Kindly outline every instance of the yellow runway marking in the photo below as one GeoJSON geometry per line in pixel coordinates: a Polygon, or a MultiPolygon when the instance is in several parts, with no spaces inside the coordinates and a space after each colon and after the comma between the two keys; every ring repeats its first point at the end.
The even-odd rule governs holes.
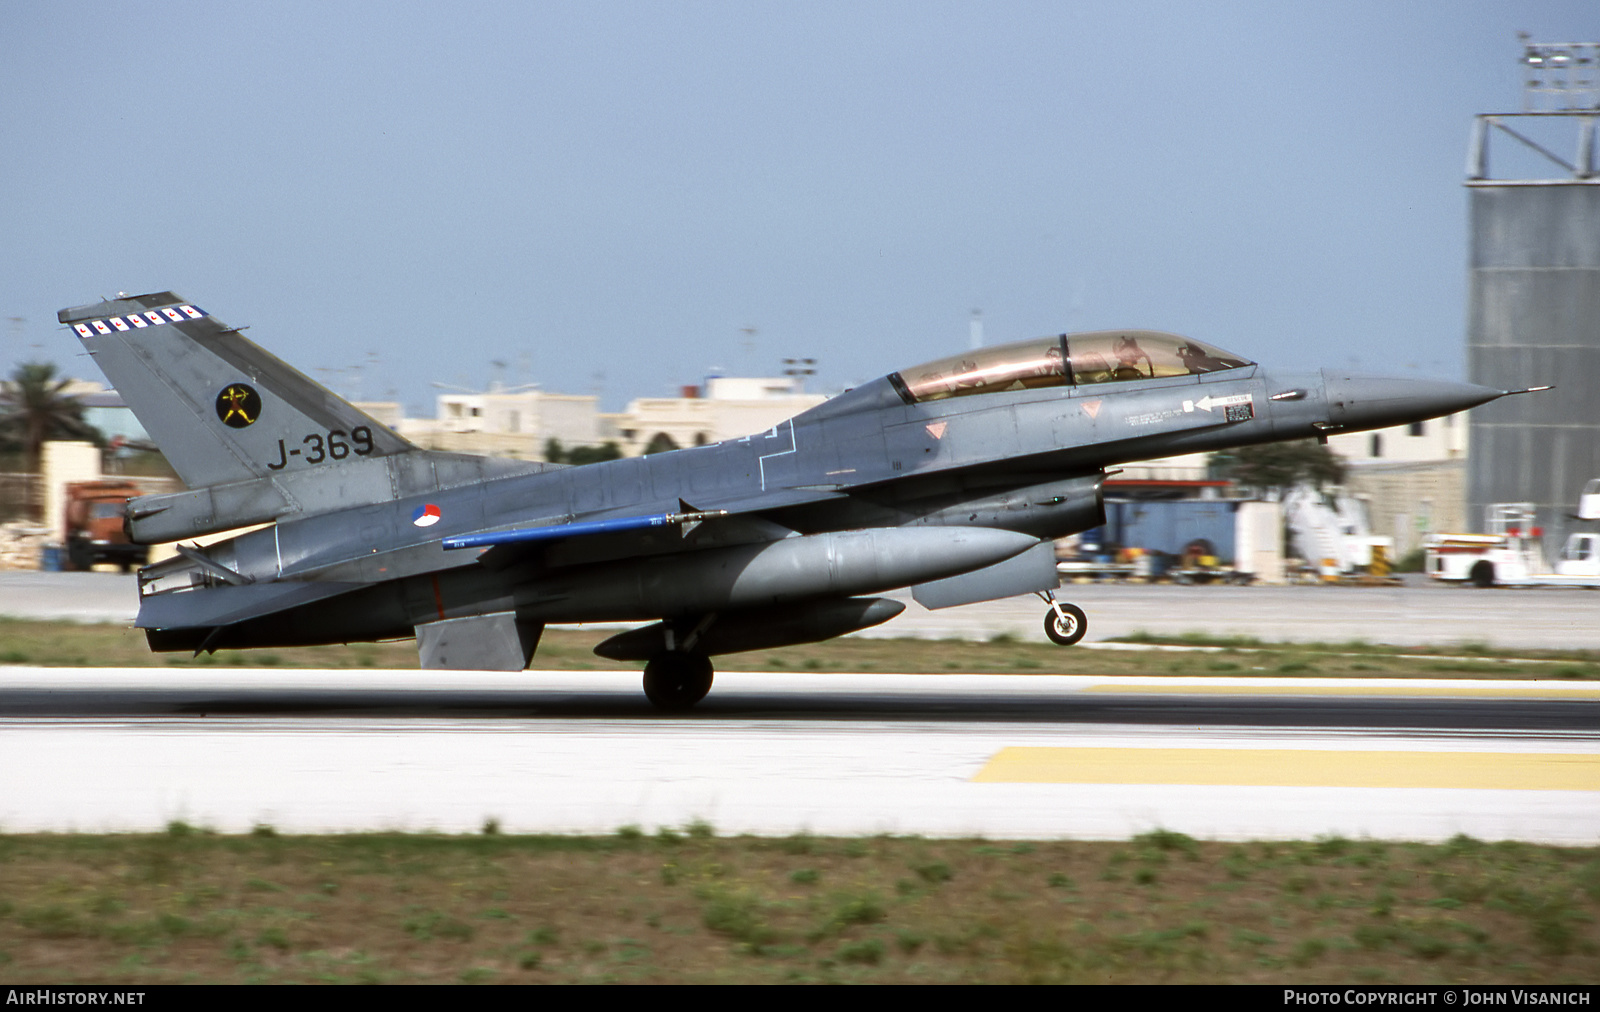
{"type": "Polygon", "coordinates": [[[1100,683],[1082,690],[1093,693],[1224,694],[1229,695],[1353,695],[1376,696],[1476,696],[1502,698],[1566,698],[1579,699],[1600,698],[1600,687],[1565,687],[1530,685],[1526,687],[1478,686],[1455,684],[1432,686],[1365,685],[1358,681],[1343,685],[1247,685],[1124,684],[1100,683]]]}
{"type": "Polygon", "coordinates": [[[1600,754],[1294,750],[1276,749],[1171,749],[1056,747],[1008,747],[995,754],[972,780],[993,783],[1167,784],[1249,786],[1365,787],[1600,791],[1600,754]]]}

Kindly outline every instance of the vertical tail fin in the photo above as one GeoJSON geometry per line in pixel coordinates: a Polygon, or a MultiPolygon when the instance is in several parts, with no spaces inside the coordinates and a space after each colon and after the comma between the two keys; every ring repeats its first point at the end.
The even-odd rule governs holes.
{"type": "Polygon", "coordinates": [[[73,327],[91,355],[188,486],[199,488],[329,467],[340,461],[390,455],[416,449],[402,437],[192,304],[169,292],[132,296],[59,311],[58,320],[73,327]]]}

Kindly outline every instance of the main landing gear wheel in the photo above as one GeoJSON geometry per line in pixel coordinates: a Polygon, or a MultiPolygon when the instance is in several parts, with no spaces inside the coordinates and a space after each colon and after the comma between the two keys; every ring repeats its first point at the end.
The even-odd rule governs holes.
{"type": "Polygon", "coordinates": [[[643,684],[646,697],[659,709],[673,711],[689,709],[706,696],[711,687],[713,679],[713,665],[707,656],[677,651],[664,651],[653,656],[644,669],[643,684]]]}
{"type": "Polygon", "coordinates": [[[1072,645],[1080,641],[1086,633],[1087,621],[1085,613],[1075,605],[1062,602],[1053,602],[1051,609],[1044,615],[1044,628],[1047,635],[1054,643],[1064,646],[1072,645]]]}

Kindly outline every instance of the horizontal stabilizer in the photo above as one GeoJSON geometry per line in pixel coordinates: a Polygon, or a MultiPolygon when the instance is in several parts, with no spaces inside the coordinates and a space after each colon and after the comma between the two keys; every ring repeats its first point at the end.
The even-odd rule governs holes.
{"type": "Polygon", "coordinates": [[[359,584],[323,582],[285,582],[212,587],[201,591],[178,591],[149,595],[143,597],[135,626],[145,629],[214,628],[254,619],[361,588],[359,584]]]}

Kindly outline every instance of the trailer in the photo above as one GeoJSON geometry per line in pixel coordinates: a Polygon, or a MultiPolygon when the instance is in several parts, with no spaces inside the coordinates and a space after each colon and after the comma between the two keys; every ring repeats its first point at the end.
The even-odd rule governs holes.
{"type": "Polygon", "coordinates": [[[1058,571],[1063,579],[1132,579],[1138,581],[1170,580],[1181,583],[1222,583],[1279,582],[1282,578],[1282,514],[1280,503],[1233,499],[1112,499],[1105,502],[1106,525],[1079,534],[1074,549],[1058,559],[1058,571]]]}

